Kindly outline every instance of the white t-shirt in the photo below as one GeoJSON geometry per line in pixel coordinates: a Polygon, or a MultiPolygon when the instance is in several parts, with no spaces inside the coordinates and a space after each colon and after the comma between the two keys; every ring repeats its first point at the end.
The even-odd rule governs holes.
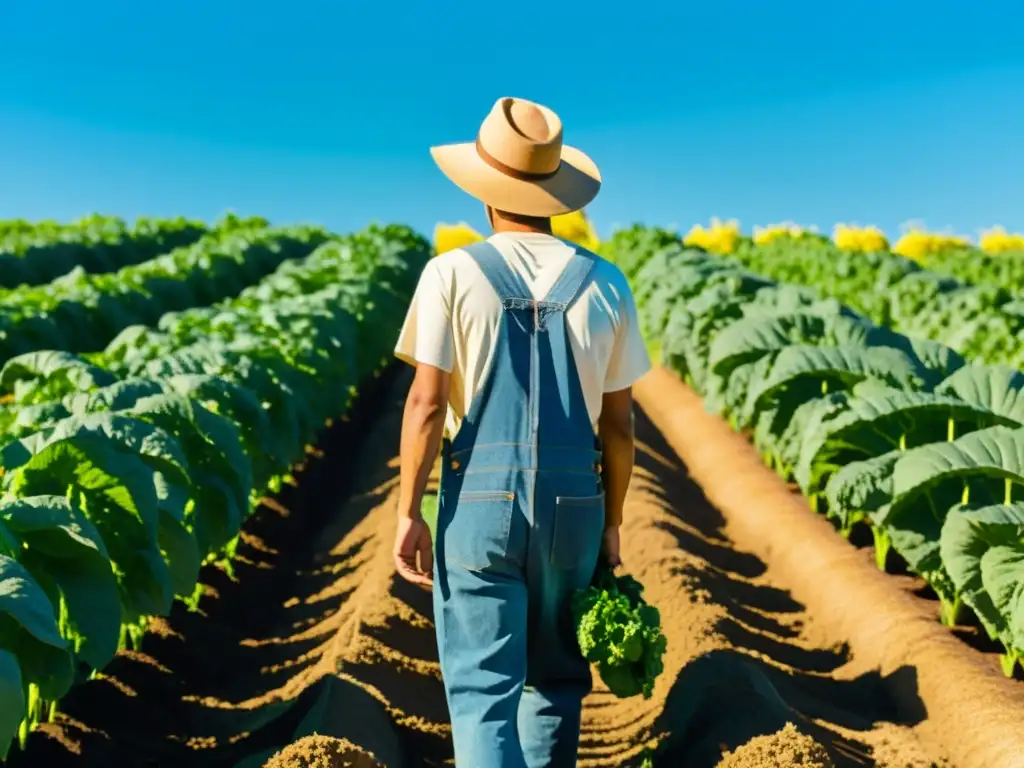
{"type": "MultiPolygon", "coordinates": [[[[409,364],[424,363],[452,373],[445,434],[454,437],[488,371],[495,347],[502,311],[501,302],[476,262],[464,249],[454,249],[431,259],[421,276],[395,350],[396,356],[409,364]]],[[[640,331],[634,299],[623,272],[606,260],[598,257],[588,286],[566,314],[571,345],[591,421],[596,426],[600,414],[603,394],[628,388],[652,367],[640,331]]],[[[570,260],[575,247],[554,236],[538,233],[497,233],[487,240],[503,254],[510,267],[520,274],[535,298],[543,299],[570,260]]]]}

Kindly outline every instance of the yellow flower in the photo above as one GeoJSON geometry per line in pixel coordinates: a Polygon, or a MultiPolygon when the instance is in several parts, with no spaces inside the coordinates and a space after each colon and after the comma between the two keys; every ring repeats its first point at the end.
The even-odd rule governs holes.
{"type": "Polygon", "coordinates": [[[710,228],[706,228],[701,225],[694,225],[683,238],[684,244],[698,246],[709,252],[721,254],[728,254],[734,252],[741,238],[738,220],[723,221],[713,217],[710,228]]]}
{"type": "Polygon", "coordinates": [[[755,244],[764,245],[783,238],[800,239],[811,233],[812,231],[790,222],[786,222],[766,227],[755,226],[753,230],[753,240],[755,244]]]}
{"type": "Polygon", "coordinates": [[[967,239],[959,236],[935,233],[929,233],[917,228],[908,230],[893,246],[893,252],[922,263],[930,256],[952,247],[962,247],[970,244],[967,239]]]}
{"type": "Polygon", "coordinates": [[[483,240],[484,236],[477,232],[465,222],[452,225],[440,223],[436,225],[434,235],[434,244],[436,253],[439,254],[483,240]]]}
{"type": "Polygon", "coordinates": [[[1018,233],[1008,233],[1002,226],[997,226],[982,232],[980,239],[980,248],[990,254],[998,254],[1013,251],[1024,251],[1024,234],[1018,233]]]}
{"type": "Polygon", "coordinates": [[[840,223],[835,225],[832,238],[837,247],[844,250],[860,252],[871,252],[885,250],[890,246],[883,232],[875,226],[861,227],[840,223]]]}
{"type": "MultiPolygon", "coordinates": [[[[582,210],[551,218],[553,234],[594,251],[599,245],[599,239],[593,226],[582,210]]],[[[434,235],[434,244],[437,255],[482,240],[486,238],[465,222],[454,224],[436,224],[434,235]]]]}
{"type": "Polygon", "coordinates": [[[596,250],[599,245],[599,240],[592,224],[586,216],[583,210],[552,217],[552,226],[553,234],[583,247],[591,251],[596,250]]]}

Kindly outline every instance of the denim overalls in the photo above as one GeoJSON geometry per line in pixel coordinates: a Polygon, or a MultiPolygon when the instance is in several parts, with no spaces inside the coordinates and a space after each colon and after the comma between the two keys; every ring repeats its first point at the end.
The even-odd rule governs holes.
{"type": "Polygon", "coordinates": [[[604,529],[604,497],[600,476],[600,447],[587,410],[567,332],[565,312],[587,284],[596,257],[579,248],[545,299],[535,302],[528,287],[493,246],[483,241],[466,248],[501,299],[503,314],[490,369],[454,440],[443,444],[435,565],[434,608],[441,668],[451,719],[457,768],[570,768],[576,765],[582,701],[592,686],[589,666],[579,651],[568,603],[573,591],[587,587],[595,571],[604,529]]]}

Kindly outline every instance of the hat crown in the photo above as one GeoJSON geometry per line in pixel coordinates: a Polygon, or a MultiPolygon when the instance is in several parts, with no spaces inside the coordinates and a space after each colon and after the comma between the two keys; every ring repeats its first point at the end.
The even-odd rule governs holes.
{"type": "Polygon", "coordinates": [[[551,109],[524,99],[505,97],[498,100],[482,124],[478,135],[477,146],[484,158],[506,172],[538,176],[552,174],[558,170],[561,161],[563,132],[561,120],[551,109]]]}

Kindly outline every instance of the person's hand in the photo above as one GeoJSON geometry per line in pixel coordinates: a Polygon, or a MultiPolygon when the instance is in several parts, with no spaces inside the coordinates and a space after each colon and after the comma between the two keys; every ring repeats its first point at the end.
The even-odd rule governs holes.
{"type": "Polygon", "coordinates": [[[622,563],[620,555],[620,541],[619,526],[605,528],[602,541],[602,553],[608,565],[613,569],[621,565],[622,563]]]}
{"type": "Polygon", "coordinates": [[[408,581],[427,588],[432,588],[433,555],[430,532],[426,522],[421,518],[412,518],[399,516],[393,552],[394,561],[398,574],[408,581]]]}

